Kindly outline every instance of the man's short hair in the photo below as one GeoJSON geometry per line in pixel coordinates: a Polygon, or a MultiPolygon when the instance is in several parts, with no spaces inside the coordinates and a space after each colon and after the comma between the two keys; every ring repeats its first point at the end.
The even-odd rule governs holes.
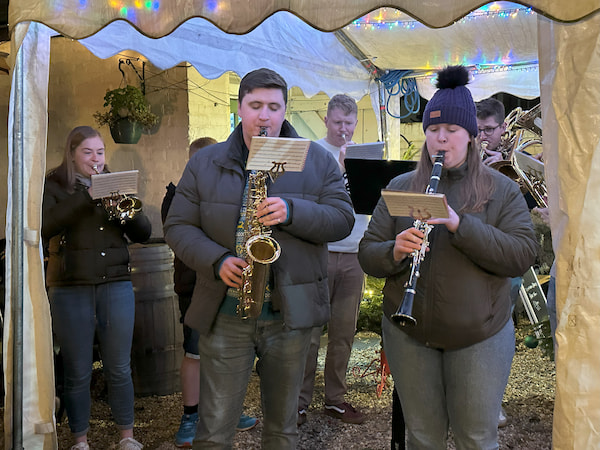
{"type": "Polygon", "coordinates": [[[503,124],[505,117],[505,108],[502,102],[492,97],[485,99],[480,101],[476,103],[477,114],[477,118],[481,120],[485,120],[489,117],[493,116],[498,124],[503,124]]]}
{"type": "Polygon", "coordinates": [[[327,112],[328,114],[334,109],[339,109],[346,115],[357,114],[358,110],[356,102],[353,98],[347,95],[343,94],[338,94],[333,96],[330,100],[328,104],[327,112]]]}
{"type": "Polygon", "coordinates": [[[283,92],[284,103],[287,104],[287,84],[281,75],[270,69],[262,68],[250,72],[243,77],[240,83],[238,95],[238,101],[241,103],[244,96],[248,93],[258,88],[275,89],[279,89],[283,92]]]}
{"type": "Polygon", "coordinates": [[[200,137],[192,142],[189,147],[189,155],[190,157],[196,152],[202,148],[217,143],[217,140],[211,137],[200,137]]]}

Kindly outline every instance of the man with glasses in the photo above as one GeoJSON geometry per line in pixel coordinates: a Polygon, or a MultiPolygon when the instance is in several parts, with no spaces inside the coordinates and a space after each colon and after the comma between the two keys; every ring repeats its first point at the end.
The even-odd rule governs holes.
{"type": "Polygon", "coordinates": [[[477,111],[477,123],[479,132],[478,139],[482,142],[487,142],[484,158],[484,162],[486,166],[504,159],[500,146],[502,140],[502,136],[506,130],[505,115],[505,108],[503,104],[494,98],[491,97],[476,103],[477,111]]]}

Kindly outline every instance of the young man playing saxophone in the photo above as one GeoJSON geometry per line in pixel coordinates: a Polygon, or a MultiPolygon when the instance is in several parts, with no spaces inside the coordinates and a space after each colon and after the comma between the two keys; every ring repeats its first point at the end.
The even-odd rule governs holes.
{"type": "Polygon", "coordinates": [[[297,133],[285,119],[287,86],[280,75],[268,69],[258,69],[246,75],[240,82],[238,112],[242,121],[226,141],[201,149],[189,162],[179,183],[165,225],[165,239],[184,263],[196,271],[197,279],[192,301],[185,318],[185,323],[200,332],[199,349],[201,358],[199,420],[194,447],[230,448],[255,359],[261,385],[263,420],[262,447],[266,449],[294,449],[297,442],[297,404],[312,327],[324,324],[329,318],[327,278],[327,242],[341,239],[349,234],[354,223],[351,202],[345,190],[336,160],[321,147],[311,143],[302,172],[286,172],[268,186],[268,195],[257,208],[256,215],[264,226],[271,227],[273,238],[281,245],[281,256],[270,265],[270,277],[260,317],[242,320],[236,313],[243,270],[248,264],[241,256],[244,242],[244,212],[248,202],[248,173],[245,169],[251,139],[266,127],[267,136],[297,138],[297,133]]]}

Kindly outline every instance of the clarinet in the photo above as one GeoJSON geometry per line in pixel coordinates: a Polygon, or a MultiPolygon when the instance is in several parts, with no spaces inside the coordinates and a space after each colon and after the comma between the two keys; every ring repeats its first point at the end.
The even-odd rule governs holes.
{"type": "MultiPolygon", "coordinates": [[[[411,271],[409,279],[405,284],[405,292],[401,303],[397,311],[390,317],[398,324],[404,326],[408,325],[412,326],[416,325],[417,321],[412,315],[413,303],[416,292],[417,281],[420,276],[420,264],[424,259],[429,243],[429,234],[433,227],[424,220],[415,219],[413,226],[424,233],[423,241],[419,250],[414,250],[412,253],[411,271]]],[[[434,162],[430,180],[425,192],[427,194],[436,194],[446,152],[442,151],[434,156],[434,162]]]]}

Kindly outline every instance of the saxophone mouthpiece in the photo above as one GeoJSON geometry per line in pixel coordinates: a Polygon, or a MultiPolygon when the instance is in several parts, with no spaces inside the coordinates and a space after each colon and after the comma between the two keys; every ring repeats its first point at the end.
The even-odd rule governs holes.
{"type": "Polygon", "coordinates": [[[100,174],[99,169],[98,171],[98,166],[96,165],[94,165],[92,166],[93,170],[97,173],[95,174],[100,174]]]}
{"type": "Polygon", "coordinates": [[[264,137],[268,136],[268,132],[267,127],[260,127],[259,137],[260,136],[264,136],[264,137]]]}

